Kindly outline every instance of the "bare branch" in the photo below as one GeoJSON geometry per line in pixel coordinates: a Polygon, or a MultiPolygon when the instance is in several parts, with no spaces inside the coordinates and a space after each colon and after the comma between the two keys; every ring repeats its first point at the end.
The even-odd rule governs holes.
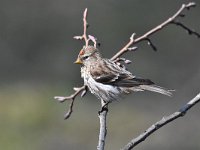
{"type": "Polygon", "coordinates": [[[87,30],[88,26],[87,19],[87,8],[86,8],[83,14],[83,22],[84,28],[83,32],[84,30],[83,37],[85,41],[85,45],[87,48],[88,44],[88,41],[89,43],[87,36],[87,30]]]}
{"type": "Polygon", "coordinates": [[[101,101],[101,105],[102,107],[100,112],[99,113],[100,125],[99,138],[98,143],[97,150],[104,150],[105,144],[105,140],[107,132],[106,124],[106,120],[108,109],[107,107],[108,103],[105,103],[102,99],[101,101]]]}
{"type": "Polygon", "coordinates": [[[91,40],[94,44],[95,49],[97,46],[97,42],[96,41],[97,39],[93,36],[92,35],[88,35],[90,41],[91,40]]]}
{"type": "Polygon", "coordinates": [[[83,16],[83,35],[81,36],[75,36],[72,38],[79,40],[83,40],[83,38],[85,42],[85,46],[88,46],[89,40],[87,36],[87,30],[88,26],[87,19],[87,7],[84,11],[83,16]]]}
{"type": "Polygon", "coordinates": [[[73,110],[73,107],[74,101],[77,95],[81,93],[81,97],[83,97],[87,92],[87,88],[85,85],[81,87],[76,88],[78,87],[74,88],[75,92],[69,96],[65,97],[61,96],[56,96],[53,98],[59,101],[59,102],[63,102],[67,100],[71,100],[71,102],[69,108],[69,109],[65,115],[65,117],[63,118],[68,119],[70,117],[73,110]]]}
{"type": "Polygon", "coordinates": [[[76,87],[74,88],[75,92],[76,93],[71,94],[71,95],[66,97],[60,96],[56,96],[53,98],[59,101],[59,102],[63,102],[67,100],[75,99],[78,94],[85,90],[86,90],[86,86],[85,85],[81,87],[76,87]]]}
{"type": "Polygon", "coordinates": [[[72,99],[70,104],[69,107],[68,111],[67,112],[64,116],[64,118],[65,120],[69,118],[71,115],[73,111],[73,106],[75,99],[72,99]]]}
{"type": "MultiPolygon", "coordinates": [[[[181,8],[172,16],[168,19],[159,25],[154,28],[143,35],[135,39],[133,35],[130,37],[130,40],[128,44],[127,44],[112,57],[111,59],[114,60],[122,55],[126,52],[127,52],[129,47],[132,46],[137,43],[141,41],[149,39],[149,36],[157,32],[165,27],[171,23],[178,17],[182,17],[183,15],[181,14],[183,10],[187,9],[188,10],[196,5],[194,2],[191,2],[187,4],[182,4],[181,8]]],[[[149,45],[153,48],[155,48],[155,46],[151,44],[149,45]]]]}
{"type": "Polygon", "coordinates": [[[136,34],[134,33],[133,33],[130,38],[129,42],[117,53],[110,59],[113,60],[114,60],[119,57],[126,52],[129,51],[129,47],[131,47],[131,44],[132,46],[135,41],[134,38],[136,34]]]}
{"type": "Polygon", "coordinates": [[[72,38],[79,40],[84,40],[85,42],[85,44],[86,48],[89,44],[89,41],[92,41],[94,44],[95,49],[97,45],[96,38],[95,37],[91,35],[87,35],[87,29],[89,26],[88,22],[87,21],[87,7],[84,11],[83,16],[83,35],[81,36],[75,36],[72,38]]]}
{"type": "Polygon", "coordinates": [[[159,121],[154,124],[150,127],[143,133],[141,134],[137,137],[131,140],[128,144],[124,146],[125,147],[121,149],[124,150],[130,150],[143,141],[152,134],[160,128],[165,125],[171,122],[180,117],[183,117],[187,112],[187,111],[200,101],[200,92],[198,95],[191,100],[184,106],[178,111],[168,116],[164,117],[159,121]]]}

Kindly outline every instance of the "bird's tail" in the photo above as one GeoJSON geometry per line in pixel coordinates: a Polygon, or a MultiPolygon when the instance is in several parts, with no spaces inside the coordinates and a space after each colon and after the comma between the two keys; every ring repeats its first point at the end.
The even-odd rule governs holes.
{"type": "Polygon", "coordinates": [[[172,96],[172,92],[170,92],[175,90],[169,90],[159,86],[155,85],[140,85],[140,87],[143,91],[144,90],[155,92],[169,96],[172,96]]]}

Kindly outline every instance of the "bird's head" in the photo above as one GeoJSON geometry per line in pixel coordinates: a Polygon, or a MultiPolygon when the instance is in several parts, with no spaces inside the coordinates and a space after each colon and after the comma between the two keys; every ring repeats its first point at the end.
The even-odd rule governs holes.
{"type": "Polygon", "coordinates": [[[87,46],[88,47],[84,46],[80,51],[77,59],[74,63],[78,64],[89,65],[87,64],[92,64],[99,60],[100,58],[101,60],[101,56],[98,49],[93,46],[89,46],[91,45],[87,46]]]}

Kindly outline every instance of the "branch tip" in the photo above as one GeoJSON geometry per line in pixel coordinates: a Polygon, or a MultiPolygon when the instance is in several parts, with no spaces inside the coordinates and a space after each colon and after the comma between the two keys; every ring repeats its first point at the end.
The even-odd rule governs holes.
{"type": "Polygon", "coordinates": [[[87,15],[87,10],[89,9],[85,8],[83,15],[83,17],[84,19],[87,15]]]}
{"type": "Polygon", "coordinates": [[[136,33],[133,33],[130,38],[131,41],[134,41],[134,37],[136,36],[136,33]]]}
{"type": "Polygon", "coordinates": [[[74,36],[73,38],[77,40],[82,40],[83,38],[83,36],[74,36]]]}
{"type": "Polygon", "coordinates": [[[190,2],[187,4],[183,4],[185,8],[186,7],[188,9],[192,7],[195,7],[196,5],[196,3],[194,2],[190,2]]]}
{"type": "Polygon", "coordinates": [[[96,43],[97,40],[98,39],[91,35],[88,35],[90,41],[91,40],[94,44],[95,49],[97,45],[97,41],[96,43]]]}
{"type": "Polygon", "coordinates": [[[66,98],[68,97],[59,96],[55,96],[54,99],[62,103],[63,102],[68,99],[66,98]]]}
{"type": "Polygon", "coordinates": [[[73,109],[74,99],[75,101],[74,97],[71,101],[69,108],[67,112],[64,116],[64,119],[67,120],[71,115],[73,111],[73,109]]]}
{"type": "Polygon", "coordinates": [[[126,60],[124,62],[127,64],[129,64],[133,61],[130,60],[126,60]]]}
{"type": "Polygon", "coordinates": [[[133,47],[129,47],[128,50],[130,51],[134,51],[138,49],[139,48],[135,46],[133,47]]]}

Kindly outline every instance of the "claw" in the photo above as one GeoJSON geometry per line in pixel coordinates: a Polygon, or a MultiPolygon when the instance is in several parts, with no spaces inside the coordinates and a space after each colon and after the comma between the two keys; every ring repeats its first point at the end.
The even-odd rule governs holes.
{"type": "Polygon", "coordinates": [[[106,102],[101,108],[102,109],[98,111],[98,115],[99,115],[104,111],[108,111],[108,108],[107,107],[110,102],[106,102]]]}

